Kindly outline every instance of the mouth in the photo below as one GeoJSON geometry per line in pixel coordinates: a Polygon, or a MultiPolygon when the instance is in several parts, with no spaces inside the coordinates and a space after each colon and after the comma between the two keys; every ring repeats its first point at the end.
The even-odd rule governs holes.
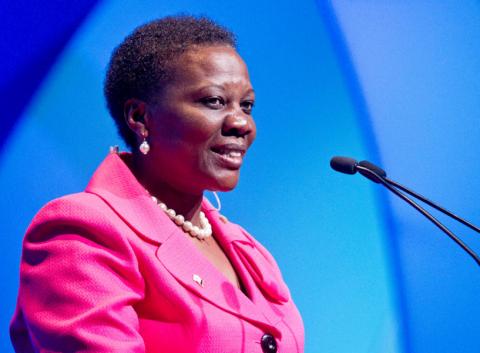
{"type": "Polygon", "coordinates": [[[240,168],[243,162],[243,158],[246,152],[246,148],[243,145],[231,143],[229,144],[217,145],[211,148],[211,151],[215,153],[221,165],[229,169],[236,170],[240,168]]]}

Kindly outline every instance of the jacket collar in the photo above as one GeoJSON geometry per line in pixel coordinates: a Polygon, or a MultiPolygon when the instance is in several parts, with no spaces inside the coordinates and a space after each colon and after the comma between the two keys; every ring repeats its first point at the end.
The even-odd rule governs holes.
{"type": "MultiPolygon", "coordinates": [[[[143,237],[154,243],[164,243],[173,234],[178,231],[178,227],[158,207],[151,199],[149,194],[138,181],[125,163],[132,156],[127,153],[110,153],[95,172],[86,188],[86,192],[95,194],[104,200],[120,217],[143,237]]],[[[204,198],[202,202],[202,209],[213,225],[222,230],[226,242],[238,241],[252,243],[239,229],[229,222],[204,198]]]]}
{"type": "Polygon", "coordinates": [[[250,298],[229,282],[195,247],[185,236],[185,235],[151,199],[148,193],[133,175],[123,160],[130,158],[128,154],[110,153],[96,171],[85,191],[95,194],[101,198],[133,229],[145,240],[159,245],[156,256],[169,272],[184,286],[194,293],[222,309],[264,327],[268,331],[280,338],[282,333],[275,327],[282,317],[272,303],[266,300],[259,290],[262,286],[262,277],[258,282],[258,274],[267,269],[266,277],[272,275],[274,280],[283,281],[267,270],[270,266],[256,249],[252,241],[243,232],[241,228],[229,222],[204,198],[202,208],[211,224],[217,239],[231,261],[249,293],[250,298]],[[194,274],[203,280],[203,286],[193,279],[194,274]]]}
{"type": "Polygon", "coordinates": [[[85,190],[87,192],[95,194],[101,198],[131,227],[144,238],[155,243],[163,243],[177,230],[177,226],[163,213],[151,199],[144,187],[140,184],[122,159],[126,160],[130,158],[130,154],[124,153],[110,153],[105,159],[95,172],[85,190]],[[160,233],[158,229],[162,230],[160,233]]]}

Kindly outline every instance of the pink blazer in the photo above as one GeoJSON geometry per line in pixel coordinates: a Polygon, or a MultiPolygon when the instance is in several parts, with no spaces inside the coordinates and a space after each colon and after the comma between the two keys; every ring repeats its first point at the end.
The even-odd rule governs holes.
{"type": "Polygon", "coordinates": [[[274,339],[279,352],[292,353],[304,351],[304,332],[301,318],[272,256],[248,233],[222,216],[204,199],[202,207],[212,225],[218,240],[245,286],[248,296],[230,283],[195,247],[184,234],[152,201],[117,153],[109,154],[96,172],[84,192],[66,196],[48,203],[35,217],[25,235],[20,271],[20,286],[17,306],[11,325],[11,339],[17,352],[201,352],[210,353],[269,352],[265,339],[274,339]]]}

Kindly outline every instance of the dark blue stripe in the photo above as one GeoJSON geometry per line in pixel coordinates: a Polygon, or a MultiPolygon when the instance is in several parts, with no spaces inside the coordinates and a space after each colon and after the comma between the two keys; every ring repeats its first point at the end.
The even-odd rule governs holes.
{"type": "Polygon", "coordinates": [[[33,1],[17,0],[1,5],[0,31],[2,38],[0,45],[0,106],[2,107],[0,137],[0,150],[3,149],[6,140],[21,116],[33,95],[68,42],[75,31],[98,2],[98,0],[66,1],[57,0],[53,1],[33,1]]]}

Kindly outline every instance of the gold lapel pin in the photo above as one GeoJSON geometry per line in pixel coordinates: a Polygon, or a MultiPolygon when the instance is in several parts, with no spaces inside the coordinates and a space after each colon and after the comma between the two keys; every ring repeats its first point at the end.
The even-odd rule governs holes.
{"type": "Polygon", "coordinates": [[[202,278],[199,275],[195,274],[193,276],[193,281],[195,282],[202,287],[204,287],[204,283],[202,278]]]}

